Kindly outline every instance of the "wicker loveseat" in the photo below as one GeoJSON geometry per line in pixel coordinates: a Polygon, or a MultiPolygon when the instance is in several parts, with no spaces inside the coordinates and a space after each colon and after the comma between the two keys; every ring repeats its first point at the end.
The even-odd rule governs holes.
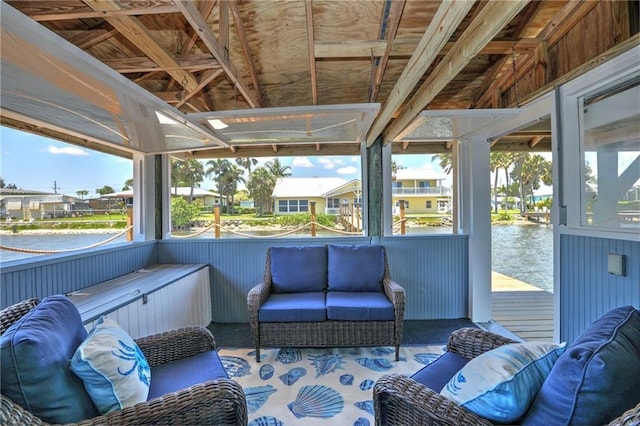
{"type": "MultiPolygon", "coordinates": [[[[479,361],[486,361],[491,352],[499,352],[502,357],[514,341],[480,329],[465,328],[451,333],[445,354],[410,377],[395,374],[384,376],[376,382],[373,393],[376,425],[491,425],[492,421],[486,418],[515,403],[523,405],[524,414],[507,424],[544,425],[568,424],[593,425],[602,424],[634,426],[640,425],[640,311],[628,305],[610,311],[594,323],[570,346],[554,345],[560,348],[559,356],[548,365],[548,373],[539,377],[542,386],[530,389],[510,382],[518,382],[518,375],[527,379],[533,376],[520,370],[509,379],[506,386],[492,384],[494,390],[478,394],[466,403],[460,404],[444,396],[452,386],[461,383],[460,378],[465,381],[461,386],[467,385],[473,376],[465,366],[471,366],[471,359],[476,361],[474,366],[486,381],[496,370],[479,361]],[[485,397],[493,391],[493,401],[485,397]],[[532,403],[526,403],[527,395],[531,395],[532,403]]],[[[500,370],[507,371],[510,363],[504,363],[500,370]]],[[[534,363],[527,360],[522,364],[528,366],[534,363]]]]}
{"type": "Polygon", "coordinates": [[[267,250],[263,282],[251,289],[247,297],[249,321],[256,349],[256,359],[259,363],[261,346],[282,347],[333,347],[395,345],[397,359],[402,335],[405,304],[405,294],[403,288],[391,279],[385,248],[377,245],[330,245],[326,246],[274,247],[267,250]]]}
{"type": "MultiPolygon", "coordinates": [[[[154,378],[169,378],[161,384],[160,396],[152,397],[150,391],[148,400],[109,413],[71,422],[59,421],[60,410],[78,409],[72,401],[67,403],[68,392],[61,381],[75,382],[72,391],[83,392],[83,383],[69,371],[70,362],[61,356],[41,374],[51,374],[51,382],[24,384],[32,387],[24,392],[32,392],[28,397],[18,393],[16,398],[24,398],[23,404],[33,409],[27,409],[8,397],[5,393],[16,395],[15,390],[9,390],[12,375],[23,380],[27,374],[35,374],[24,370],[18,374],[4,370],[11,364],[30,365],[25,359],[10,361],[12,354],[25,353],[15,345],[25,344],[25,335],[16,333],[17,328],[24,330],[26,321],[35,317],[39,320],[43,317],[38,315],[48,303],[68,304],[63,295],[49,297],[40,302],[36,299],[30,299],[8,307],[0,312],[0,333],[3,337],[2,348],[3,353],[0,425],[65,423],[83,425],[113,424],[123,425],[166,424],[202,425],[207,424],[218,424],[243,425],[247,423],[247,409],[245,395],[240,385],[226,377],[210,378],[220,374],[211,361],[217,359],[214,337],[206,329],[199,327],[190,327],[141,338],[135,341],[147,360],[151,370],[151,384],[154,378]],[[52,418],[38,417],[34,412],[44,412],[42,400],[34,401],[44,397],[56,407],[51,408],[52,418]],[[197,379],[198,374],[204,378],[201,382],[188,383],[197,379]],[[201,366],[195,372],[196,364],[201,366]],[[53,373],[57,368],[61,371],[53,373]]],[[[66,332],[56,336],[57,341],[64,340],[77,333],[72,331],[75,327],[67,322],[63,325],[66,332]]],[[[49,357],[46,350],[39,350],[42,359],[49,357]]],[[[42,370],[40,360],[30,364],[42,370]]],[[[51,334],[55,333],[54,326],[47,324],[51,334]]],[[[95,406],[86,408],[85,412],[96,410],[95,406]]],[[[51,352],[58,342],[54,341],[50,347],[51,352]]],[[[40,337],[28,337],[33,342],[40,337]]]]}

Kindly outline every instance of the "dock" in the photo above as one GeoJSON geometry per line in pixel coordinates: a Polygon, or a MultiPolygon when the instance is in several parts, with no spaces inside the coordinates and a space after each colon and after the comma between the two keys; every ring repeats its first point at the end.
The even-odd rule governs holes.
{"type": "Polygon", "coordinates": [[[501,326],[526,341],[553,341],[553,294],[527,283],[494,271],[492,275],[492,282],[493,320],[501,326]]]}

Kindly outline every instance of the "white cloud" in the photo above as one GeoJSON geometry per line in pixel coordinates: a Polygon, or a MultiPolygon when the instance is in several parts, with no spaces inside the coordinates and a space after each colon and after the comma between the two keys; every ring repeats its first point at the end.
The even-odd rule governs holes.
{"type": "Polygon", "coordinates": [[[351,159],[350,160],[355,163],[359,163],[361,159],[359,159],[361,158],[357,156],[353,156],[349,158],[351,159]]]}
{"type": "Polygon", "coordinates": [[[341,175],[347,175],[354,174],[358,173],[359,170],[355,167],[351,166],[346,166],[348,167],[343,167],[336,170],[337,173],[341,175]]]}
{"type": "Polygon", "coordinates": [[[318,161],[319,164],[325,169],[331,169],[335,168],[335,165],[333,160],[326,158],[320,158],[318,161]]]}
{"type": "Polygon", "coordinates": [[[48,152],[55,155],[60,155],[60,154],[64,155],[81,156],[86,156],[90,154],[86,151],[77,147],[65,147],[61,148],[51,145],[49,145],[47,149],[48,152]]]}
{"type": "Polygon", "coordinates": [[[297,157],[293,160],[292,165],[294,167],[309,168],[313,167],[313,165],[311,161],[306,157],[297,157]]]}

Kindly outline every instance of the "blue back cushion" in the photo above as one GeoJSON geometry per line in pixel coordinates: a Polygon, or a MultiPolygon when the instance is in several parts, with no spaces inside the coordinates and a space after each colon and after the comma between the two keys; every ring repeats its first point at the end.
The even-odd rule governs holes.
{"type": "Polygon", "coordinates": [[[67,423],[97,416],[98,412],[86,391],[82,382],[69,368],[69,362],[76,349],[87,336],[87,332],[83,326],[80,315],[75,306],[65,296],[57,295],[46,298],[37,306],[15,323],[0,337],[1,369],[1,384],[2,394],[43,420],[52,423],[67,423]]]}
{"type": "Polygon", "coordinates": [[[327,251],[325,246],[303,246],[299,247],[270,247],[272,286],[272,292],[277,293],[314,292],[326,290],[327,280],[327,251]]]}
{"type": "Polygon", "coordinates": [[[606,424],[637,404],[640,397],[640,312],[631,306],[625,306],[611,310],[591,325],[558,360],[547,378],[525,418],[525,424],[547,425],[552,424],[606,424]]]}
{"type": "Polygon", "coordinates": [[[215,351],[208,351],[196,355],[171,362],[155,366],[151,368],[151,375],[152,379],[147,400],[150,400],[174,392],[189,388],[194,385],[220,379],[228,379],[228,376],[220,359],[215,351]]]}
{"type": "Polygon", "coordinates": [[[339,291],[356,292],[360,291],[375,292],[381,292],[385,266],[384,262],[385,256],[384,247],[377,245],[328,245],[328,289],[331,291],[339,291]]]}

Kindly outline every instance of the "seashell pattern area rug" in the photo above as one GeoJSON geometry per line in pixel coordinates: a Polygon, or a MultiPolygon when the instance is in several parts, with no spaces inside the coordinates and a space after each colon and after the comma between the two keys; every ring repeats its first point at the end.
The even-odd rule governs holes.
{"type": "Polygon", "coordinates": [[[395,350],[391,347],[327,348],[303,348],[261,349],[261,363],[256,363],[254,349],[236,349],[220,348],[219,355],[228,375],[242,386],[246,396],[249,416],[249,426],[310,425],[349,425],[359,426],[374,425],[373,396],[373,387],[377,379],[386,374],[397,373],[410,376],[445,352],[445,345],[432,346],[400,346],[400,361],[395,362],[395,350]]]}

